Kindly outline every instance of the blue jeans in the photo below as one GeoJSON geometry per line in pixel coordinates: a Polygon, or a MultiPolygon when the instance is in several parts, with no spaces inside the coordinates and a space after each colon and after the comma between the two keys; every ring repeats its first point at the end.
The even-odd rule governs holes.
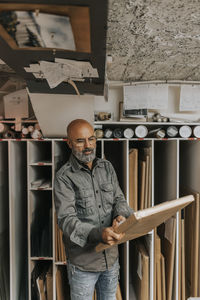
{"type": "Polygon", "coordinates": [[[69,283],[70,285],[71,300],[92,300],[94,292],[94,289],[96,289],[97,299],[100,300],[116,300],[116,293],[119,274],[119,264],[117,260],[112,267],[108,270],[101,272],[92,272],[82,271],[68,261],[67,266],[69,283]]]}

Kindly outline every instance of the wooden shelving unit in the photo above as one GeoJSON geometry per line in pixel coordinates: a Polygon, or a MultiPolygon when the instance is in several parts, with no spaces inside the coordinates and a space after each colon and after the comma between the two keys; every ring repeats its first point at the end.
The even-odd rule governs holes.
{"type": "MultiPolygon", "coordinates": [[[[57,292],[56,287],[63,286],[59,281],[62,276],[66,276],[66,261],[56,261],[55,213],[53,188],[55,172],[69,159],[70,151],[65,140],[61,139],[45,139],[41,140],[0,140],[0,231],[1,243],[3,243],[9,264],[7,264],[5,255],[5,280],[8,291],[4,300],[33,300],[33,276],[36,269],[44,269],[47,275],[49,292],[53,293],[53,300],[57,300],[57,292]],[[32,182],[45,179],[50,183],[50,187],[40,188],[32,188],[32,182]],[[4,232],[9,232],[9,239],[5,238],[4,232]]],[[[200,143],[199,139],[181,139],[177,138],[161,140],[148,138],[140,139],[136,138],[128,139],[103,139],[97,140],[97,156],[110,160],[116,170],[120,185],[129,203],[130,198],[129,187],[129,171],[131,167],[129,160],[129,149],[136,148],[140,152],[144,148],[150,147],[152,152],[151,167],[151,207],[162,202],[175,199],[182,195],[181,186],[186,186],[200,193],[199,183],[200,173],[200,161],[199,157],[200,143]]],[[[135,275],[142,276],[142,265],[135,265],[136,243],[131,241],[119,247],[121,268],[120,283],[123,299],[130,300],[134,299],[138,300],[142,299],[135,285],[135,275]]],[[[155,249],[156,232],[152,231],[138,242],[144,242],[149,259],[148,271],[147,300],[155,300],[157,291],[156,282],[156,256],[155,249]]],[[[175,235],[175,250],[172,286],[173,299],[177,300],[181,299],[181,271],[180,267],[181,255],[181,244],[180,219],[185,214],[178,212],[175,217],[176,222],[175,235]]],[[[187,296],[199,296],[199,274],[196,282],[198,288],[187,286],[187,296]]],[[[193,275],[188,275],[186,270],[186,283],[193,275]]],[[[199,226],[199,219],[195,221],[195,226],[199,226]]],[[[199,263],[197,267],[198,275],[200,270],[199,263]]],[[[162,245],[163,236],[160,235],[162,245]]],[[[195,266],[191,265],[191,272],[195,266]]],[[[68,294],[67,287],[65,293],[68,294]]]]}

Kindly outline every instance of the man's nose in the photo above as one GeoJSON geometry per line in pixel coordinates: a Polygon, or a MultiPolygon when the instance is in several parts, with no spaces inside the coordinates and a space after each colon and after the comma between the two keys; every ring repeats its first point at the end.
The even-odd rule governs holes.
{"type": "Polygon", "coordinates": [[[84,143],[85,148],[89,148],[90,146],[89,140],[87,139],[85,139],[85,145],[84,143]]]}

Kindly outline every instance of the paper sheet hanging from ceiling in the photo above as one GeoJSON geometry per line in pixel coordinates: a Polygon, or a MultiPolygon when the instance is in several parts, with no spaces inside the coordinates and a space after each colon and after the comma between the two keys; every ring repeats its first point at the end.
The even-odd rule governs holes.
{"type": "Polygon", "coordinates": [[[187,85],[183,85],[181,86],[180,97],[180,108],[179,106],[180,111],[196,111],[200,110],[200,86],[195,85],[191,86],[187,85]]]}
{"type": "Polygon", "coordinates": [[[78,118],[85,119],[93,125],[94,117],[94,96],[90,95],[83,95],[79,96],[75,95],[53,94],[46,94],[30,93],[28,92],[29,96],[33,107],[33,109],[42,131],[44,137],[66,137],[66,126],[73,120],[78,118]]]}
{"type": "Polygon", "coordinates": [[[3,97],[4,101],[4,108],[5,118],[27,118],[28,116],[28,95],[26,89],[22,89],[8,94],[3,97]]]}
{"type": "Polygon", "coordinates": [[[124,94],[124,108],[125,110],[138,109],[145,109],[143,108],[152,109],[167,109],[168,105],[168,85],[166,84],[157,84],[159,85],[153,84],[139,84],[141,85],[136,85],[124,86],[123,92],[124,94]]]}

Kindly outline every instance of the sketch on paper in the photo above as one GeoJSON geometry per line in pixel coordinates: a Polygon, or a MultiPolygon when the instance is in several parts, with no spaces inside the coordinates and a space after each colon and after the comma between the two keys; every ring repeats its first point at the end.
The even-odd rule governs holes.
{"type": "Polygon", "coordinates": [[[30,11],[5,11],[0,13],[0,22],[4,28],[13,38],[17,44],[19,48],[28,47],[58,48],[60,49],[76,50],[73,34],[69,17],[65,16],[58,15],[45,13],[38,13],[30,11]]]}

